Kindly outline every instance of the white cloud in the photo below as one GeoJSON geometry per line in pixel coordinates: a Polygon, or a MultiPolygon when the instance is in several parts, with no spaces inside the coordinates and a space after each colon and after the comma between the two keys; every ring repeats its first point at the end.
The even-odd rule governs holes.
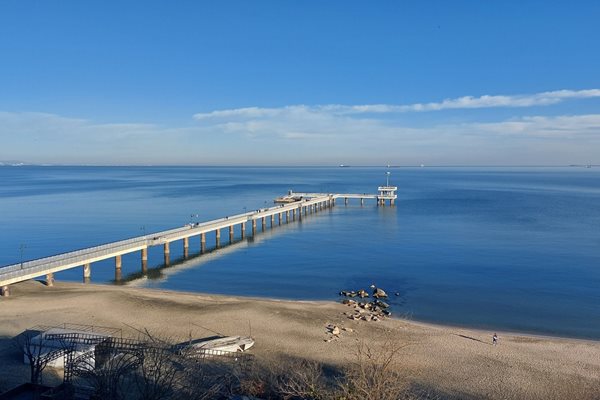
{"type": "MultiPolygon", "coordinates": [[[[118,164],[248,164],[407,163],[441,164],[446,163],[545,163],[598,162],[600,143],[600,114],[543,116],[527,115],[492,121],[464,122],[430,118],[411,125],[408,118],[388,118],[380,114],[396,112],[391,105],[353,106],[297,106],[263,109],[256,107],[217,111],[197,116],[193,125],[176,127],[145,123],[99,123],[89,120],[42,113],[18,113],[0,112],[0,160],[20,160],[45,163],[118,164]]],[[[569,98],[595,97],[600,95],[599,90],[546,92],[525,97],[488,96],[475,99],[463,98],[439,102],[437,107],[479,107],[483,104],[547,104],[569,98]]],[[[419,109],[434,108],[422,104],[419,109]]]]}
{"type": "Polygon", "coordinates": [[[580,139],[588,137],[594,137],[600,139],[600,114],[589,114],[587,115],[568,115],[548,117],[544,116],[528,116],[511,120],[491,123],[477,123],[465,125],[472,130],[492,134],[551,138],[580,139]]]}
{"type": "Polygon", "coordinates": [[[277,108],[268,108],[252,107],[220,110],[204,113],[195,113],[194,118],[199,121],[215,119],[249,119],[274,118],[283,115],[300,114],[304,113],[319,114],[351,115],[355,114],[383,114],[417,112],[436,111],[452,109],[507,108],[512,107],[517,108],[557,104],[569,99],[582,99],[600,97],[600,89],[587,89],[585,90],[561,90],[522,95],[485,95],[477,97],[467,96],[444,100],[440,102],[417,103],[405,105],[383,104],[359,105],[349,105],[333,104],[312,106],[296,105],[277,108]]]}

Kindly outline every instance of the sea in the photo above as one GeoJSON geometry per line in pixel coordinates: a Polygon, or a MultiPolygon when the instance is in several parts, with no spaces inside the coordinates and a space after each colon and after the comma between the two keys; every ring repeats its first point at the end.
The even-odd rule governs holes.
{"type": "MultiPolygon", "coordinates": [[[[237,226],[232,245],[223,230],[220,249],[216,247],[214,235],[208,235],[206,252],[201,253],[199,237],[191,238],[188,257],[184,257],[182,242],[171,243],[171,262],[165,266],[161,246],[150,248],[147,273],[142,273],[139,253],[123,256],[122,279],[115,280],[114,259],[92,263],[92,282],[182,291],[292,300],[340,300],[339,292],[377,286],[387,291],[393,315],[413,320],[465,327],[600,340],[600,168],[552,167],[179,167],[0,166],[0,265],[6,265],[182,226],[272,206],[275,198],[288,192],[375,193],[389,175],[390,184],[399,187],[396,206],[376,206],[374,199],[364,202],[338,200],[336,206],[294,222],[261,229],[259,220],[257,235],[242,238],[237,226]]],[[[57,280],[82,282],[81,267],[55,274],[57,280]]]]}

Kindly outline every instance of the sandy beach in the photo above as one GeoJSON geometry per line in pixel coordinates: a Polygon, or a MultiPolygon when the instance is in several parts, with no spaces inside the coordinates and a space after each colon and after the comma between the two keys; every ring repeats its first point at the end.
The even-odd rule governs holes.
{"type": "Polygon", "coordinates": [[[403,371],[413,384],[433,389],[438,394],[448,398],[519,399],[600,399],[600,342],[596,341],[542,337],[499,332],[499,345],[492,346],[492,332],[434,325],[396,319],[372,322],[350,320],[344,313],[350,311],[349,307],[335,302],[312,302],[284,301],[195,294],[103,285],[89,285],[57,282],[54,287],[47,287],[40,282],[30,281],[12,286],[11,297],[0,299],[0,389],[6,389],[27,380],[27,370],[19,361],[10,339],[24,330],[37,325],[55,325],[63,323],[78,323],[120,328],[125,336],[137,336],[136,329],[147,329],[155,334],[183,339],[210,336],[216,332],[226,335],[252,335],[257,343],[250,351],[258,357],[272,357],[287,356],[310,359],[333,365],[343,365],[353,359],[357,343],[362,341],[376,347],[393,341],[393,345],[406,345],[401,351],[403,371]],[[326,328],[329,323],[345,328],[338,339],[331,340],[326,328]]]}

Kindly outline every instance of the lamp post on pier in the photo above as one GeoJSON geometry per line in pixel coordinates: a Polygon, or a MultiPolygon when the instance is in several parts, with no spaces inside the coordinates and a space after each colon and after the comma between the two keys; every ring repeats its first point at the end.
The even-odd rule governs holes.
{"type": "Polygon", "coordinates": [[[24,251],[27,246],[25,245],[27,244],[20,244],[19,248],[20,250],[20,265],[21,269],[23,269],[24,257],[24,251]]]}

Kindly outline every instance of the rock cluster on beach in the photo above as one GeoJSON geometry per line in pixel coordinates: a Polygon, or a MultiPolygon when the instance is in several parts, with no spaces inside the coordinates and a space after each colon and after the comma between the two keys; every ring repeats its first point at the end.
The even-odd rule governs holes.
{"type": "Polygon", "coordinates": [[[382,300],[388,297],[387,293],[383,289],[372,286],[373,291],[371,296],[366,290],[362,289],[355,291],[341,291],[340,295],[346,297],[342,301],[343,304],[353,307],[354,311],[350,313],[345,313],[349,319],[355,320],[372,321],[378,321],[391,315],[389,308],[389,304],[382,300]],[[371,297],[375,300],[362,300],[371,297]],[[355,297],[361,298],[361,300],[353,300],[355,297]]]}

